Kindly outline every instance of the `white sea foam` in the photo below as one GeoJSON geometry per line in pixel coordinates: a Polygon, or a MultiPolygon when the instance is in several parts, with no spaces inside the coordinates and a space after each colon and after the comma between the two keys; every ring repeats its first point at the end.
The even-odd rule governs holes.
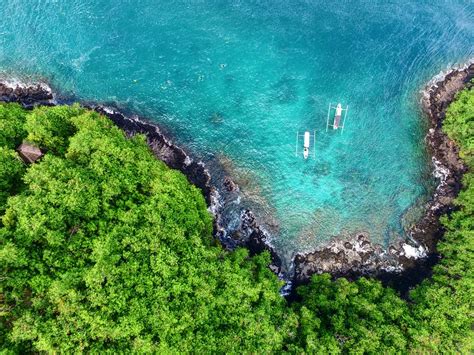
{"type": "Polygon", "coordinates": [[[406,257],[409,258],[416,259],[421,258],[426,256],[426,249],[422,246],[415,247],[408,244],[403,244],[402,248],[406,257]]]}
{"type": "Polygon", "coordinates": [[[440,181],[439,185],[437,186],[437,190],[439,190],[445,184],[450,172],[448,168],[444,166],[441,162],[434,157],[432,157],[432,162],[434,167],[433,176],[440,181]]]}
{"type": "Polygon", "coordinates": [[[108,114],[114,114],[115,112],[113,109],[105,106],[103,108],[104,112],[106,112],[108,114]]]}

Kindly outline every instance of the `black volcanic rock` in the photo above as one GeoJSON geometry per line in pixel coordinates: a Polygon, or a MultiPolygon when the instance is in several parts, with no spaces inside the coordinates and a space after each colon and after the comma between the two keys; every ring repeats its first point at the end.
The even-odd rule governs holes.
{"type": "Polygon", "coordinates": [[[34,104],[51,105],[54,99],[52,91],[47,85],[41,84],[26,84],[9,81],[0,81],[0,100],[7,102],[19,102],[28,107],[34,104]]]}

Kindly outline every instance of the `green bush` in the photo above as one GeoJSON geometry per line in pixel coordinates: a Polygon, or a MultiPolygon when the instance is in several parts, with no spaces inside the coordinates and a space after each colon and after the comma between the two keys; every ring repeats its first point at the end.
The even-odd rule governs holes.
{"type": "Polygon", "coordinates": [[[4,146],[0,147],[0,214],[4,213],[6,201],[8,197],[16,193],[22,185],[21,179],[25,170],[25,165],[15,151],[4,146]]]}
{"type": "Polygon", "coordinates": [[[449,136],[460,148],[460,155],[471,168],[474,164],[472,159],[474,152],[474,94],[472,89],[467,89],[460,92],[457,96],[455,101],[451,103],[447,110],[445,119],[443,123],[443,129],[449,136]]]}
{"type": "Polygon", "coordinates": [[[330,275],[313,275],[309,285],[300,287],[298,292],[302,298],[301,302],[294,305],[295,310],[299,316],[300,322],[300,328],[298,338],[300,349],[313,353],[337,353],[341,352],[368,353],[374,353],[380,351],[384,353],[396,353],[406,349],[407,343],[404,333],[411,321],[408,305],[396,295],[393,289],[383,287],[379,282],[362,278],[354,282],[350,282],[343,278],[331,282],[330,275]]]}
{"type": "Polygon", "coordinates": [[[20,144],[26,135],[26,132],[24,128],[24,124],[26,112],[20,105],[14,103],[8,104],[0,103],[0,147],[4,147],[14,149],[20,144]]]}
{"type": "Polygon", "coordinates": [[[70,119],[86,111],[78,105],[70,106],[39,107],[27,115],[26,122],[24,126],[28,133],[27,140],[39,146],[56,154],[64,154],[68,146],[68,140],[75,132],[75,127],[70,119]]]}

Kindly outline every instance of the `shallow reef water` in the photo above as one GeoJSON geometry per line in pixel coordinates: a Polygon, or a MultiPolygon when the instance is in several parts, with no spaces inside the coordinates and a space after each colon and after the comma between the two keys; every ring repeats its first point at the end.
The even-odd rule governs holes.
{"type": "Polygon", "coordinates": [[[334,236],[368,232],[372,240],[385,245],[397,238],[403,238],[405,230],[418,219],[434,185],[431,162],[423,141],[426,128],[419,109],[419,89],[434,73],[474,56],[474,6],[471,2],[455,1],[434,3],[401,1],[394,3],[360,2],[242,1],[222,2],[88,1],[84,0],[27,2],[11,0],[0,7],[0,71],[7,75],[45,78],[62,93],[74,93],[78,99],[114,103],[165,126],[178,143],[202,159],[228,161],[243,193],[242,204],[251,206],[273,236],[273,243],[283,256],[322,245],[334,236]],[[325,129],[328,103],[350,105],[344,132],[325,129]],[[316,156],[307,160],[295,155],[296,133],[315,132],[316,144],[310,148],[316,156]]]}

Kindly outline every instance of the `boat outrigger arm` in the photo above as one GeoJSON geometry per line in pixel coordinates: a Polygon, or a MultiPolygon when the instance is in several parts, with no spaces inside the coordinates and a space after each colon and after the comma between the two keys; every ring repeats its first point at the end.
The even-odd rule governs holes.
{"type": "Polygon", "coordinates": [[[341,135],[343,131],[348,111],[348,105],[344,109],[340,103],[339,103],[335,106],[334,106],[330,103],[329,105],[327,117],[327,122],[326,133],[328,130],[329,126],[332,126],[334,130],[341,128],[341,135]],[[335,110],[333,124],[328,123],[330,120],[331,110],[335,110]],[[341,123],[341,119],[342,117],[342,121],[341,123]]]}
{"type": "MultiPolygon", "coordinates": [[[[303,138],[303,158],[306,159],[310,156],[315,157],[315,151],[310,152],[311,140],[311,134],[308,130],[303,134],[299,134],[299,132],[297,132],[296,137],[296,141],[295,156],[298,156],[299,152],[298,146],[299,147],[300,145],[300,138],[303,138]]],[[[313,141],[313,146],[315,146],[315,132],[314,130],[312,135],[313,141]]]]}

